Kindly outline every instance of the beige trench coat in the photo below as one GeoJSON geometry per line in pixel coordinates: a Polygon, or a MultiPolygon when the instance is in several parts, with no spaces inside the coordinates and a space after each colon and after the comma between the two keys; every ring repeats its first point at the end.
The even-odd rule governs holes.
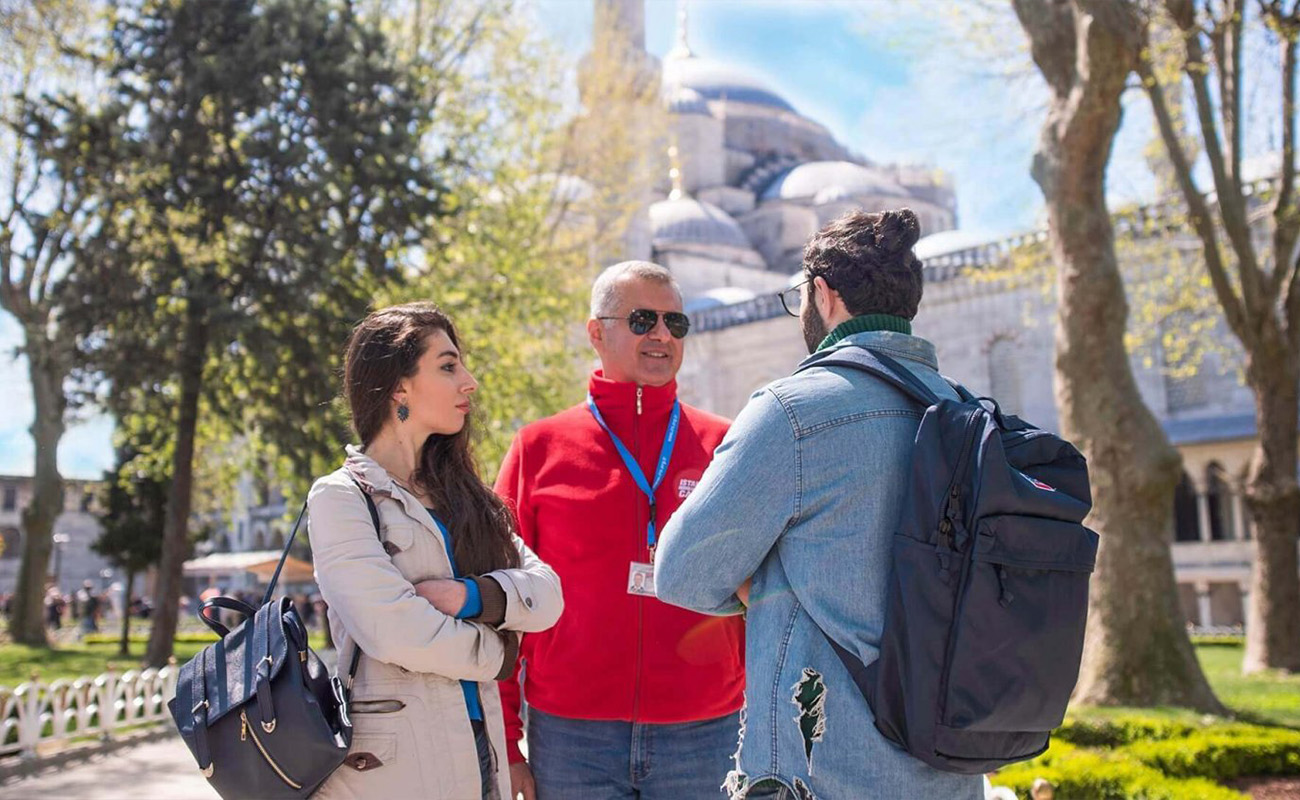
{"type": "Polygon", "coordinates": [[[459,680],[477,681],[497,771],[498,794],[502,799],[509,795],[509,769],[505,754],[504,727],[496,680],[510,675],[518,650],[519,633],[546,630],[558,620],[563,607],[559,578],[516,537],[523,566],[476,577],[485,606],[481,621],[459,620],[443,614],[416,594],[412,585],[426,579],[452,577],[451,564],[440,533],[419,501],[396,484],[379,464],[352,447],[345,466],[315,482],[308,499],[309,530],[318,586],[329,607],[328,619],[339,654],[339,670],[346,673],[356,643],[363,651],[353,688],[351,718],[355,729],[348,759],[320,788],[315,798],[428,798],[436,800],[479,800],[481,793],[479,762],[459,680]],[[379,513],[381,534],[377,537],[358,482],[370,493],[379,513]]]}

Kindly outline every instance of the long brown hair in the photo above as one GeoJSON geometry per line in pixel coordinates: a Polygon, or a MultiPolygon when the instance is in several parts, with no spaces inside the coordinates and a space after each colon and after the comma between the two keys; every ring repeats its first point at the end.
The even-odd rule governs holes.
{"type": "MultiPolygon", "coordinates": [[[[423,444],[417,469],[410,480],[427,494],[451,532],[456,567],[464,575],[481,575],[493,570],[519,566],[519,555],[512,541],[513,519],[505,505],[480,478],[471,447],[471,414],[466,417],[465,426],[454,435],[432,434],[423,444]]],[[[415,375],[431,334],[442,330],[460,350],[457,333],[451,319],[432,303],[421,302],[389,307],[372,313],[356,326],[349,340],[344,366],[345,392],[350,409],[352,425],[364,449],[372,443],[391,416],[391,398],[401,379],[415,375]]]]}

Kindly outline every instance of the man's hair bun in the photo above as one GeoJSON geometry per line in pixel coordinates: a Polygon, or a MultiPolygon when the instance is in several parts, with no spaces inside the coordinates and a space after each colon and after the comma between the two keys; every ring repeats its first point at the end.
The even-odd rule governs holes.
{"type": "Polygon", "coordinates": [[[920,226],[916,215],[910,208],[891,210],[882,212],[876,227],[878,245],[880,249],[894,257],[911,250],[920,238],[920,226]]]}

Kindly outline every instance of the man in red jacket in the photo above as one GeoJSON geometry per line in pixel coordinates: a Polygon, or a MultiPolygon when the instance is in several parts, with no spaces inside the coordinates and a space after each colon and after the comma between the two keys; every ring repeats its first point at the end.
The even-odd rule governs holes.
{"type": "Polygon", "coordinates": [[[632,261],[608,267],[594,283],[587,331],[603,367],[590,377],[588,401],[521,429],[503,463],[495,489],[516,512],[521,537],[561,578],[566,607],[560,621],[547,632],[525,635],[521,652],[527,701],[530,767],[521,754],[520,686],[516,679],[500,683],[513,787],[526,800],[608,800],[622,798],[689,800],[719,796],[736,747],[744,686],[742,617],[708,617],[661,603],[653,594],[653,548],[669,517],[693,490],[727,431],[727,420],[678,403],[675,380],[689,323],[682,311],[681,294],[669,271],[655,264],[632,261]]]}

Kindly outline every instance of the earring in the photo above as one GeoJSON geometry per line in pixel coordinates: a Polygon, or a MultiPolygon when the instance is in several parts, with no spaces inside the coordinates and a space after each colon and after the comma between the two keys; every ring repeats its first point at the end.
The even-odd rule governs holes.
{"type": "Polygon", "coordinates": [[[397,408],[397,415],[400,422],[405,422],[409,417],[410,412],[408,407],[405,402],[400,402],[397,408]]]}

